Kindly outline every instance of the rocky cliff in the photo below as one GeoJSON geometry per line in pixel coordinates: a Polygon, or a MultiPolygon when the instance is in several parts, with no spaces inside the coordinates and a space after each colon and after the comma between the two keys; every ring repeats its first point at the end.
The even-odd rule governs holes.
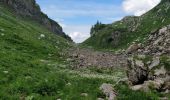
{"type": "Polygon", "coordinates": [[[48,18],[47,14],[46,16],[43,12],[42,13],[40,8],[39,6],[36,2],[35,0],[0,0],[0,2],[4,4],[13,9],[16,14],[23,17],[28,17],[34,20],[43,25],[49,30],[54,33],[63,37],[69,40],[71,40],[71,38],[64,33],[61,26],[56,22],[49,18],[48,18]]]}
{"type": "Polygon", "coordinates": [[[134,90],[142,90],[147,92],[150,90],[154,89],[165,93],[169,93],[170,89],[170,25],[167,25],[158,30],[153,31],[148,37],[147,41],[145,43],[141,44],[136,44],[138,43],[133,44],[129,47],[127,51],[131,51],[132,57],[129,58],[128,62],[127,75],[129,80],[132,84],[132,87],[130,87],[134,90]]]}

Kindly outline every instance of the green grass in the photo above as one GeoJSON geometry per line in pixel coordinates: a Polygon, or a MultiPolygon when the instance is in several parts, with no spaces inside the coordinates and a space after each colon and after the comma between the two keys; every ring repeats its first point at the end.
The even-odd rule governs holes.
{"type": "Polygon", "coordinates": [[[118,85],[120,86],[116,86],[116,88],[119,94],[118,93],[118,98],[116,99],[121,100],[160,100],[158,99],[160,94],[159,95],[156,91],[155,93],[153,92],[149,92],[145,93],[140,91],[133,91],[128,88],[128,86],[124,85],[118,85]]]}
{"type": "Polygon", "coordinates": [[[165,55],[161,57],[161,65],[165,65],[164,66],[168,72],[169,70],[170,72],[170,57],[169,56],[165,56],[165,55]]]}
{"type": "MultiPolygon", "coordinates": [[[[47,30],[42,26],[35,22],[30,19],[24,19],[19,17],[12,13],[12,11],[6,7],[5,7],[0,4],[0,66],[0,100],[16,100],[20,99],[33,100],[54,100],[58,99],[65,100],[95,100],[100,97],[102,98],[105,97],[101,92],[99,88],[102,83],[109,83],[113,84],[119,79],[120,79],[126,76],[122,70],[102,69],[95,69],[95,68],[75,70],[71,70],[69,63],[66,60],[65,52],[69,48],[73,46],[73,44],[62,38],[52,33],[47,30]],[[88,95],[87,97],[81,96],[82,93],[87,93],[88,95]],[[46,36],[40,39],[41,34],[46,36]]],[[[126,88],[119,89],[117,86],[117,90],[119,93],[118,99],[124,100],[125,99],[131,99],[132,97],[142,97],[145,100],[151,96],[143,93],[144,92],[134,92],[129,90],[128,89],[128,93],[126,88]],[[135,93],[138,94],[135,96],[135,93]]]]}
{"type": "Polygon", "coordinates": [[[35,22],[29,19],[24,19],[19,17],[12,13],[12,11],[6,7],[5,7],[0,4],[0,57],[0,89],[1,87],[0,96],[0,100],[17,100],[22,98],[26,98],[28,100],[54,100],[58,99],[67,100],[94,100],[101,95],[101,91],[98,89],[103,82],[107,82],[111,83],[112,81],[98,77],[87,77],[85,72],[83,77],[81,74],[76,71],[71,71],[69,68],[69,64],[66,60],[65,56],[63,56],[68,47],[69,49],[73,44],[64,39],[52,33],[47,30],[42,26],[35,22]],[[81,93],[88,93],[88,96],[86,97],[81,96],[81,93]],[[39,39],[41,34],[46,36],[40,39],[39,39]]]}
{"type": "MultiPolygon", "coordinates": [[[[99,30],[95,30],[96,31],[95,35],[92,35],[91,37],[81,44],[79,45],[82,47],[88,47],[93,48],[97,50],[109,50],[116,51],[121,49],[125,49],[130,46],[131,43],[135,41],[138,43],[144,43],[151,31],[160,29],[160,28],[169,24],[170,24],[170,9],[166,9],[169,5],[170,4],[169,1],[167,1],[161,3],[153,9],[148,12],[140,17],[127,17],[128,21],[118,21],[112,24],[105,25],[105,27],[99,30]],[[114,31],[118,31],[120,32],[119,36],[114,39],[112,39],[112,33],[116,32],[114,31]],[[129,29],[134,26],[138,26],[135,31],[130,31],[129,29]],[[158,11],[161,9],[161,10],[159,13],[158,11]],[[138,20],[136,19],[138,18],[138,20]],[[136,24],[133,24],[134,23],[136,24]],[[137,40],[139,41],[136,41],[137,40]]],[[[95,27],[93,28],[95,29],[95,27]]]]}

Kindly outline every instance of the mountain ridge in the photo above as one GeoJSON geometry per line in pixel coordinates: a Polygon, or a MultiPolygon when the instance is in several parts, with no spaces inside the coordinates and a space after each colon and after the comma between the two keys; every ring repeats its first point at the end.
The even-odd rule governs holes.
{"type": "Polygon", "coordinates": [[[9,7],[13,10],[15,14],[21,17],[26,18],[30,18],[35,21],[36,21],[41,24],[45,26],[46,28],[52,32],[65,38],[71,41],[72,41],[70,37],[64,33],[62,28],[58,23],[51,19],[45,14],[42,12],[38,4],[37,4],[35,0],[0,0],[0,3],[2,3],[9,7]]]}
{"type": "MultiPolygon", "coordinates": [[[[81,44],[81,46],[86,47],[90,47],[96,49],[107,49],[111,50],[124,49],[128,47],[131,43],[137,40],[137,42],[144,42],[146,39],[149,33],[150,33],[155,30],[157,30],[162,27],[168,25],[170,22],[169,17],[170,19],[170,13],[169,15],[170,9],[169,10],[170,1],[168,0],[162,0],[158,5],[146,13],[138,17],[139,16],[128,16],[119,21],[117,21],[111,24],[105,24],[103,28],[100,27],[100,30],[97,29],[92,31],[97,31],[96,32],[95,35],[91,35],[91,37],[81,44]],[[117,34],[118,33],[120,34],[117,34]]],[[[94,29],[96,28],[94,27],[93,27],[94,29]]],[[[92,33],[94,32],[90,32],[92,33]]]]}

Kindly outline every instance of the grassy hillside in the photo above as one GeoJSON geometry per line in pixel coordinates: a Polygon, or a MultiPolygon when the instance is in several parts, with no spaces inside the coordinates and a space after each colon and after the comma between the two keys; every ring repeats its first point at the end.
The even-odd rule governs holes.
{"type": "Polygon", "coordinates": [[[95,33],[81,45],[81,46],[90,47],[92,47],[98,49],[110,49],[115,50],[119,49],[126,48],[134,41],[141,42],[145,41],[148,35],[149,34],[153,31],[158,29],[169,24],[170,24],[170,10],[169,5],[170,7],[170,1],[168,0],[162,0],[161,3],[154,8],[150,11],[143,15],[139,17],[130,16],[128,17],[123,18],[121,21],[118,21],[112,24],[106,25],[105,24],[103,28],[96,28],[96,30],[93,30],[94,32],[95,33]]]}
{"type": "MultiPolygon", "coordinates": [[[[29,19],[23,19],[20,17],[15,15],[14,12],[1,4],[0,5],[0,90],[0,100],[19,100],[17,99],[25,100],[54,100],[58,99],[65,100],[95,100],[100,97],[102,98],[106,97],[100,92],[99,88],[102,83],[114,83],[125,76],[124,72],[118,69],[114,70],[102,69],[91,69],[71,70],[69,63],[66,59],[65,52],[68,48],[73,47],[73,44],[62,38],[52,33],[47,30],[41,25],[29,19]],[[87,96],[83,96],[82,93],[87,93],[87,96]]],[[[138,98],[137,100],[151,99],[155,100],[157,98],[157,94],[149,93],[138,92],[134,92],[130,90],[125,86],[119,86],[115,89],[119,92],[118,99],[123,100],[130,100],[138,98]]]]}
{"type": "Polygon", "coordinates": [[[0,89],[1,87],[0,96],[0,100],[16,100],[20,99],[33,100],[33,99],[38,100],[54,100],[58,99],[67,100],[93,100],[97,98],[97,96],[101,94],[98,88],[103,82],[107,82],[113,79],[105,79],[101,78],[100,79],[101,75],[94,75],[98,78],[89,78],[88,74],[84,73],[84,74],[79,72],[72,71],[69,67],[69,64],[64,56],[66,49],[72,47],[72,43],[70,43],[66,40],[52,33],[51,33],[42,26],[29,19],[23,19],[18,16],[15,16],[14,12],[0,4],[0,89]],[[85,93],[83,92],[89,93],[88,97],[81,96],[81,93],[85,93]]]}

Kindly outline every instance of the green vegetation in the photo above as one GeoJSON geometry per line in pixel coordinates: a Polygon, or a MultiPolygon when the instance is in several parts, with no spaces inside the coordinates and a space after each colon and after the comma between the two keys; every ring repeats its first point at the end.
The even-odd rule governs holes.
{"type": "Polygon", "coordinates": [[[139,91],[133,91],[128,88],[128,86],[124,85],[117,85],[119,86],[115,86],[119,93],[119,95],[117,99],[120,100],[160,100],[158,98],[160,97],[157,95],[162,95],[155,92],[154,94],[154,92],[150,92],[146,93],[139,91]]]}
{"type": "Polygon", "coordinates": [[[163,66],[167,69],[166,70],[170,71],[170,57],[168,56],[162,56],[161,59],[161,65],[165,65],[163,66]]]}
{"type": "MultiPolygon", "coordinates": [[[[58,99],[65,100],[95,100],[100,97],[102,98],[105,97],[101,92],[99,88],[102,83],[109,83],[113,84],[119,79],[125,77],[125,73],[121,71],[123,70],[97,69],[91,68],[89,69],[71,70],[69,64],[66,60],[65,52],[68,48],[72,47],[72,43],[52,33],[47,30],[41,25],[35,22],[30,19],[24,19],[17,16],[9,9],[5,7],[0,4],[0,90],[0,100],[16,100],[20,99],[31,100],[54,100],[58,99]],[[82,93],[87,93],[87,96],[83,96],[82,93]]],[[[158,97],[153,94],[147,94],[139,91],[135,92],[128,89],[127,86],[117,86],[116,90],[118,91],[118,100],[134,100],[148,100],[146,99],[154,100],[158,97]]]]}
{"type": "Polygon", "coordinates": [[[69,49],[73,45],[66,40],[52,33],[51,33],[42,26],[33,21],[29,19],[23,19],[13,14],[11,10],[5,7],[0,4],[0,51],[1,49],[0,56],[0,89],[1,87],[0,96],[0,100],[16,100],[25,98],[27,100],[48,100],[54,100],[58,99],[67,100],[94,100],[98,97],[102,96],[101,92],[99,89],[100,85],[104,82],[113,82],[109,79],[101,78],[97,76],[93,78],[93,74],[89,76],[84,72],[84,76],[76,71],[74,71],[69,68],[69,63],[65,59],[64,54],[68,47],[69,49]],[[88,93],[88,97],[81,96],[81,93],[88,93]]]}
{"type": "Polygon", "coordinates": [[[107,49],[105,50],[109,49],[114,51],[115,50],[124,49],[128,47],[134,41],[142,43],[148,38],[148,36],[152,31],[157,30],[164,26],[168,25],[170,22],[170,11],[169,6],[170,2],[167,0],[162,0],[162,2],[157,6],[153,9],[145,14],[139,17],[130,16],[128,17],[123,18],[121,21],[118,21],[112,24],[104,25],[104,27],[100,28],[97,27],[100,26],[96,24],[97,28],[93,27],[92,28],[92,33],[96,32],[95,33],[95,35],[93,35],[83,43],[80,45],[83,47],[90,47],[98,50],[107,49]]]}

